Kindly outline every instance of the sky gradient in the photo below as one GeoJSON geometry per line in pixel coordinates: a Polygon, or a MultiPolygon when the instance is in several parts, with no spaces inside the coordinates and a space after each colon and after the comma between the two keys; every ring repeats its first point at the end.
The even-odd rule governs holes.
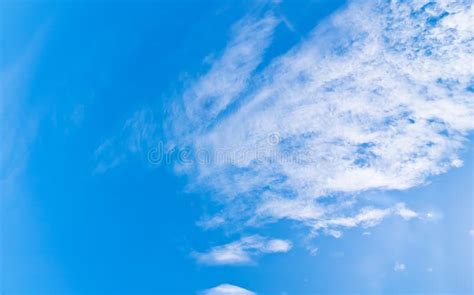
{"type": "Polygon", "coordinates": [[[395,294],[472,294],[474,290],[474,156],[473,147],[474,112],[473,7],[470,1],[209,1],[7,1],[0,2],[0,227],[0,294],[9,294],[395,294]]]}

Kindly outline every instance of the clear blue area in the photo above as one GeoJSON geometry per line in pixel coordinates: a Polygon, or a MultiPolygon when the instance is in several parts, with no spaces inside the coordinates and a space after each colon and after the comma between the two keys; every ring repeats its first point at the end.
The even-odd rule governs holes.
{"type": "MultiPolygon", "coordinates": [[[[224,283],[230,283],[263,294],[282,294],[375,293],[398,294],[405,292],[430,292],[468,293],[473,290],[473,268],[472,237],[468,233],[473,226],[473,153],[471,148],[463,153],[464,166],[432,179],[431,184],[404,192],[370,193],[363,197],[384,201],[398,198],[415,210],[428,203],[441,215],[436,221],[405,221],[394,217],[371,229],[371,235],[362,235],[359,229],[347,231],[342,239],[320,236],[318,255],[312,256],[297,244],[288,254],[261,256],[255,266],[201,266],[189,255],[194,249],[205,250],[211,245],[227,243],[230,238],[221,231],[204,231],[195,224],[206,210],[210,199],[198,193],[185,192],[186,179],[175,175],[170,167],[151,165],[139,156],[133,156],[106,173],[95,175],[93,154],[98,145],[121,129],[125,120],[142,107],[153,107],[159,121],[166,102],[180,84],[183,73],[197,73],[205,67],[201,61],[210,53],[223,48],[228,40],[230,25],[261,4],[231,1],[60,1],[56,2],[7,0],[0,3],[1,70],[21,62],[23,69],[11,92],[21,94],[16,111],[17,123],[7,126],[20,132],[33,123],[35,136],[28,144],[27,159],[13,181],[1,189],[0,294],[191,294],[224,283]],[[393,272],[393,266],[399,259],[407,265],[405,272],[393,272]]],[[[302,35],[307,34],[323,18],[343,5],[343,1],[285,1],[278,7],[302,35]]],[[[291,48],[300,39],[282,28],[275,32],[280,36],[265,57],[267,61],[291,48]]],[[[299,238],[304,232],[293,225],[279,224],[268,229],[283,236],[299,238]]],[[[2,174],[4,180],[13,169],[16,162],[12,161],[2,174]]]]}

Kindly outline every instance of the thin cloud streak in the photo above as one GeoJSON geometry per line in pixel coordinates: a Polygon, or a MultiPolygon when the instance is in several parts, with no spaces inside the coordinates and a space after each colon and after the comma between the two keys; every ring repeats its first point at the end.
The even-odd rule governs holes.
{"type": "Polygon", "coordinates": [[[109,170],[115,168],[132,155],[141,154],[145,155],[149,149],[155,146],[158,141],[158,125],[151,110],[144,109],[134,113],[124,124],[120,133],[116,136],[104,140],[95,150],[93,154],[93,158],[95,166],[93,170],[93,174],[100,174],[105,173],[109,170]]]}
{"type": "Polygon", "coordinates": [[[236,265],[251,264],[255,263],[254,258],[265,254],[280,253],[285,253],[291,250],[292,246],[291,242],[287,240],[275,239],[271,239],[257,235],[243,237],[243,239],[223,245],[214,247],[207,252],[203,253],[197,252],[193,252],[192,255],[199,263],[213,265],[236,265]]]}

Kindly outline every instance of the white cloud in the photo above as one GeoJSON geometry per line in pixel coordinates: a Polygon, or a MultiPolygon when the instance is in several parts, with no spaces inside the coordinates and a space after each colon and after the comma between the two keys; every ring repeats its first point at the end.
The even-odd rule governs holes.
{"type": "Polygon", "coordinates": [[[198,221],[197,224],[199,226],[205,229],[208,229],[215,228],[224,224],[225,223],[225,219],[221,216],[217,215],[210,217],[205,217],[198,221]]]}
{"type": "MultiPolygon", "coordinates": [[[[312,226],[317,229],[322,228],[326,229],[332,227],[352,227],[361,226],[365,228],[373,227],[381,222],[385,217],[392,215],[397,215],[402,217],[405,219],[410,219],[416,217],[417,215],[413,210],[407,209],[403,203],[400,203],[392,208],[384,209],[379,209],[367,207],[360,210],[360,212],[354,216],[337,217],[329,219],[317,219],[312,226]]],[[[339,235],[335,237],[339,237],[339,235]]]]}
{"type": "Polygon", "coordinates": [[[253,295],[257,294],[253,292],[248,290],[234,285],[228,284],[222,284],[220,285],[210,289],[204,290],[206,291],[201,292],[201,294],[206,295],[253,295]]]}
{"type": "Polygon", "coordinates": [[[269,241],[268,241],[265,247],[264,252],[273,253],[283,252],[287,252],[291,249],[292,245],[289,241],[276,239],[274,239],[269,241]]]}
{"type": "Polygon", "coordinates": [[[473,236],[474,236],[474,229],[471,229],[469,232],[470,235],[473,236]]]}
{"type": "Polygon", "coordinates": [[[419,216],[422,220],[429,221],[437,221],[443,218],[443,213],[440,211],[436,209],[437,210],[431,210],[424,213],[419,216]]]}
{"type": "Polygon", "coordinates": [[[192,253],[199,263],[217,265],[227,265],[250,264],[254,262],[253,258],[264,254],[277,253],[284,253],[289,251],[292,247],[292,243],[288,240],[270,239],[257,235],[251,235],[234,242],[212,248],[209,252],[204,253],[196,252],[192,253]]]}
{"type": "Polygon", "coordinates": [[[324,232],[326,235],[331,236],[337,239],[340,239],[338,238],[342,237],[342,232],[338,230],[330,229],[325,229],[324,232]]]}
{"type": "Polygon", "coordinates": [[[265,49],[269,46],[274,29],[279,22],[271,13],[260,19],[246,17],[232,27],[232,39],[219,57],[213,62],[209,71],[197,79],[183,94],[183,101],[174,105],[174,123],[169,127],[184,140],[192,127],[193,132],[207,128],[213,123],[215,119],[231,105],[237,97],[245,91],[252,73],[261,62],[265,49]]]}
{"type": "Polygon", "coordinates": [[[394,271],[397,272],[401,272],[405,271],[406,266],[405,265],[405,264],[400,262],[396,262],[394,267],[394,271]]]}
{"type": "Polygon", "coordinates": [[[459,155],[468,134],[474,127],[474,93],[472,46],[473,28],[467,24],[474,22],[473,6],[463,3],[416,1],[353,1],[348,6],[314,29],[310,37],[273,61],[262,72],[255,73],[276,22],[271,16],[252,22],[246,20],[237,26],[235,37],[209,71],[184,92],[181,104],[185,111],[170,115],[170,141],[179,147],[187,147],[195,151],[205,150],[214,155],[225,153],[227,157],[184,165],[177,164],[175,169],[189,174],[194,184],[209,188],[223,207],[220,220],[233,220],[248,226],[288,219],[339,238],[342,228],[372,227],[391,215],[406,219],[419,217],[417,213],[401,204],[385,208],[359,207],[356,194],[369,190],[404,190],[426,183],[428,178],[462,165],[459,155]],[[250,33],[262,32],[252,39],[250,33]],[[247,51],[241,48],[263,48],[247,51]]]}

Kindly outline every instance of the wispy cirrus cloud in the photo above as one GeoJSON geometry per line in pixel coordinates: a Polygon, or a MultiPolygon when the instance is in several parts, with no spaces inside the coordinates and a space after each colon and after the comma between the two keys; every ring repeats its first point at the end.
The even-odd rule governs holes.
{"type": "Polygon", "coordinates": [[[31,81],[34,76],[38,60],[48,40],[50,28],[53,20],[46,20],[34,33],[28,43],[24,45],[24,50],[17,53],[19,54],[4,59],[0,68],[0,172],[0,179],[1,195],[9,196],[18,189],[17,179],[27,164],[28,156],[30,152],[31,146],[37,135],[37,131],[40,119],[44,116],[44,112],[40,111],[37,106],[32,105],[28,99],[30,96],[31,81]]]}
{"type": "Polygon", "coordinates": [[[144,109],[136,112],[125,122],[119,134],[113,137],[107,139],[97,147],[93,154],[93,159],[95,163],[94,174],[101,174],[117,166],[130,156],[138,153],[146,155],[147,151],[158,142],[158,125],[152,111],[148,109],[144,109]]]}
{"type": "Polygon", "coordinates": [[[223,151],[244,156],[215,161],[176,164],[176,170],[190,175],[194,185],[209,189],[223,209],[218,215],[203,223],[206,227],[219,226],[233,221],[250,226],[287,219],[303,224],[313,230],[339,237],[343,228],[374,226],[390,215],[408,219],[418,217],[417,213],[401,204],[386,208],[359,207],[356,195],[368,190],[403,190],[425,184],[431,176],[440,174],[463,164],[459,156],[468,134],[474,127],[474,79],[472,47],[474,14],[472,5],[468,2],[398,1],[352,1],[343,9],[315,28],[308,38],[283,55],[273,59],[268,66],[258,72],[254,70],[261,61],[264,48],[268,47],[275,22],[272,17],[238,25],[235,35],[214,65],[184,92],[180,104],[184,110],[171,114],[168,124],[173,127],[168,137],[173,145],[197,151],[204,150],[213,155],[223,151]],[[257,34],[255,41],[243,36],[252,31],[257,34]],[[263,48],[258,50],[241,50],[255,47],[263,48]]]}
{"type": "MultiPolygon", "coordinates": [[[[286,212],[269,212],[269,214],[259,214],[265,216],[281,216],[284,218],[302,221],[306,225],[310,227],[315,233],[322,230],[324,233],[332,236],[338,238],[342,236],[342,232],[336,229],[352,228],[356,227],[369,228],[378,225],[386,218],[392,216],[399,216],[406,220],[418,217],[418,214],[412,210],[407,208],[402,202],[392,207],[383,209],[370,207],[365,207],[361,209],[354,215],[349,215],[352,213],[343,213],[337,208],[335,215],[329,214],[327,208],[326,211],[325,216],[330,215],[329,219],[323,216],[303,216],[293,215],[289,216],[286,212]]],[[[269,203],[273,205],[273,202],[269,203]]]]}
{"type": "Polygon", "coordinates": [[[216,287],[200,292],[200,294],[205,295],[253,295],[257,294],[251,291],[234,285],[228,284],[222,284],[216,287]]]}
{"type": "MultiPolygon", "coordinates": [[[[274,30],[280,21],[273,14],[269,13],[263,17],[248,16],[236,23],[231,29],[231,39],[223,52],[213,61],[209,70],[194,81],[189,88],[184,91],[181,101],[177,101],[174,106],[173,121],[168,127],[174,135],[179,134],[183,141],[199,130],[203,130],[210,127],[222,113],[229,109],[239,96],[248,90],[249,85],[253,83],[251,78],[258,65],[262,62],[263,56],[270,43],[274,30]]],[[[190,140],[194,140],[193,136],[190,140]]]]}
{"type": "Polygon", "coordinates": [[[202,253],[198,252],[194,252],[193,255],[199,263],[214,265],[235,265],[250,264],[254,263],[254,258],[255,258],[264,254],[279,253],[286,253],[292,248],[292,244],[289,240],[272,239],[256,235],[242,237],[240,240],[223,245],[214,247],[207,252],[202,253]]]}

